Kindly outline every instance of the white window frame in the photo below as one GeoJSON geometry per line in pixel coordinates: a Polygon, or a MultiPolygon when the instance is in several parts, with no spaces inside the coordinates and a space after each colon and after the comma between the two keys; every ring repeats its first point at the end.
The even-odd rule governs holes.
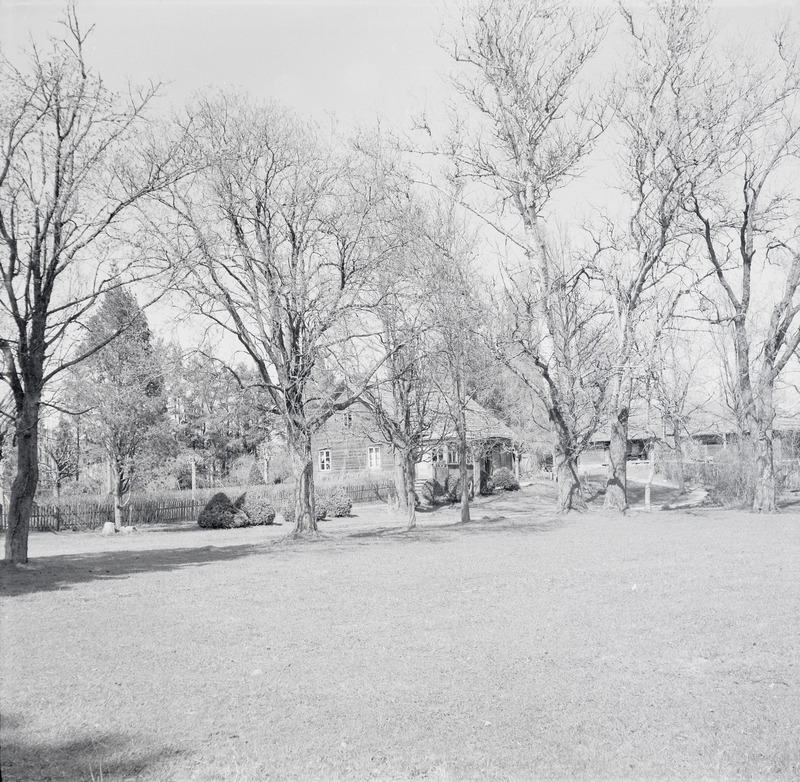
{"type": "Polygon", "coordinates": [[[380,446],[369,446],[367,452],[367,463],[368,469],[381,469],[381,450],[380,446]]]}
{"type": "Polygon", "coordinates": [[[459,464],[459,451],[458,446],[454,445],[447,445],[447,464],[450,465],[459,464]]]}
{"type": "Polygon", "coordinates": [[[331,454],[330,449],[319,449],[319,471],[331,471],[331,454]]]}

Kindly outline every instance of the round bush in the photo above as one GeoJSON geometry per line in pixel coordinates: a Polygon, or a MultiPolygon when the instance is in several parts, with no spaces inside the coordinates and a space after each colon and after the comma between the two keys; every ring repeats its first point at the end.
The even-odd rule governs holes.
{"type": "Polygon", "coordinates": [[[508,491],[515,491],[520,489],[519,483],[512,472],[507,468],[497,468],[492,475],[492,481],[496,487],[508,491]]]}
{"type": "Polygon", "coordinates": [[[290,497],[283,500],[279,508],[279,512],[283,517],[285,523],[293,524],[296,522],[295,505],[294,497],[290,497]]]}
{"type": "Polygon", "coordinates": [[[480,482],[480,494],[483,496],[487,496],[491,495],[494,491],[495,485],[491,477],[486,474],[482,474],[480,482]]]}
{"type": "Polygon", "coordinates": [[[234,526],[234,519],[237,515],[238,509],[230,499],[224,492],[220,492],[212,496],[199,515],[198,520],[198,525],[203,528],[229,528],[234,526]]]}
{"type": "Polygon", "coordinates": [[[325,497],[325,501],[327,510],[331,517],[344,517],[349,515],[352,507],[352,500],[344,489],[335,489],[325,497]]]}
{"type": "Polygon", "coordinates": [[[434,479],[428,479],[423,484],[421,491],[422,500],[429,505],[433,505],[440,501],[445,495],[445,489],[439,482],[434,479]]]}
{"type": "MultiPolygon", "coordinates": [[[[448,499],[452,502],[459,502],[461,499],[462,486],[460,477],[452,480],[453,481],[448,481],[447,492],[448,499]]],[[[474,496],[472,483],[471,479],[468,479],[469,495],[471,499],[474,496]]]]}
{"type": "Polygon", "coordinates": [[[272,501],[268,496],[256,493],[249,493],[244,505],[244,510],[248,515],[251,525],[269,525],[273,523],[276,515],[276,510],[272,501]]]}

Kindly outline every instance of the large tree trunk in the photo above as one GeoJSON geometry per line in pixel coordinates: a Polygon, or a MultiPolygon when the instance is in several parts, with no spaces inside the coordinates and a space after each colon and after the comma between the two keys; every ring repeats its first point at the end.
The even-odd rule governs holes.
{"type": "Polygon", "coordinates": [[[577,458],[567,455],[563,446],[557,445],[554,451],[554,473],[556,477],[558,490],[558,508],[560,513],[566,513],[572,510],[586,510],[586,504],[579,479],[577,458]]]}
{"type": "Polygon", "coordinates": [[[611,423],[611,438],[609,448],[609,461],[604,504],[604,509],[608,511],[623,511],[627,509],[626,465],[628,424],[628,408],[625,406],[620,408],[611,423]]]}
{"type": "Polygon", "coordinates": [[[39,399],[31,396],[26,396],[17,415],[16,426],[17,454],[17,471],[11,489],[5,541],[5,561],[15,564],[25,564],[28,560],[28,538],[30,519],[39,478],[38,445],[39,399]]]}
{"type": "Polygon", "coordinates": [[[293,462],[296,487],[295,502],[295,528],[292,535],[298,536],[317,533],[317,525],[315,509],[314,494],[313,462],[310,436],[305,435],[301,442],[297,443],[293,450],[293,462]]]}
{"type": "Polygon", "coordinates": [[[752,430],[755,480],[752,510],[757,513],[777,513],[777,483],[774,465],[774,440],[772,427],[775,415],[773,397],[774,369],[766,360],[757,387],[757,402],[754,406],[755,410],[755,425],[752,430]]]}

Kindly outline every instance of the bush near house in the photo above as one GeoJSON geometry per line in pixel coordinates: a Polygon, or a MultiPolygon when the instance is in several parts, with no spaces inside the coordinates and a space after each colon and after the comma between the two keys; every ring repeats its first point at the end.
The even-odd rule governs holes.
{"type": "Polygon", "coordinates": [[[352,508],[352,500],[344,489],[337,488],[325,494],[323,500],[331,517],[344,517],[349,515],[352,508]]]}
{"type": "Polygon", "coordinates": [[[434,479],[428,479],[423,484],[421,490],[422,501],[429,505],[434,505],[443,501],[447,493],[444,486],[434,479]]]}
{"type": "Polygon", "coordinates": [[[198,516],[198,525],[203,528],[217,529],[244,526],[248,526],[248,518],[246,513],[242,511],[245,500],[245,494],[241,495],[234,503],[225,492],[217,492],[208,502],[198,516]]]}
{"type": "Polygon", "coordinates": [[[492,480],[495,486],[506,491],[515,491],[520,489],[519,483],[513,473],[507,468],[497,468],[492,475],[492,480]]]}
{"type": "Polygon", "coordinates": [[[263,492],[254,491],[246,493],[246,498],[244,504],[244,509],[252,526],[269,525],[273,523],[276,515],[276,511],[274,500],[268,495],[263,492]]]}
{"type": "MultiPolygon", "coordinates": [[[[462,485],[460,477],[456,478],[448,479],[446,487],[447,491],[447,496],[450,502],[459,502],[461,499],[462,485]]],[[[471,479],[468,479],[469,493],[470,498],[474,498],[474,490],[471,479]]]]}

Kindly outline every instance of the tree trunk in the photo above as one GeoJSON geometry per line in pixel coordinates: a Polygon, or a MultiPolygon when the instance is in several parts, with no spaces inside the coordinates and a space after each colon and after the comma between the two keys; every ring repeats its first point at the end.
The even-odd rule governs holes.
{"type": "Polygon", "coordinates": [[[685,468],[684,467],[682,437],[679,424],[676,423],[673,428],[673,435],[675,459],[677,488],[680,495],[686,494],[685,468]]]}
{"type": "Polygon", "coordinates": [[[17,453],[17,471],[11,489],[5,541],[5,560],[13,564],[25,564],[28,560],[28,537],[30,520],[39,477],[38,454],[38,435],[39,399],[26,396],[22,403],[22,407],[17,416],[16,427],[17,453]]]}
{"type": "Polygon", "coordinates": [[[407,511],[408,494],[405,455],[401,449],[395,449],[394,456],[395,456],[394,475],[395,489],[397,510],[402,510],[407,511]]]}
{"type": "Polygon", "coordinates": [[[651,443],[648,455],[649,467],[647,479],[645,486],[644,502],[646,510],[651,510],[651,491],[652,485],[655,475],[655,443],[651,443]]]}
{"type": "MultiPolygon", "coordinates": [[[[459,439],[459,461],[460,497],[460,522],[465,523],[470,522],[470,513],[469,482],[467,468],[467,448],[466,423],[465,406],[466,402],[465,400],[460,404],[457,419],[457,427],[459,439]]],[[[457,394],[461,399],[461,393],[457,394]]]]}
{"type": "Polygon", "coordinates": [[[293,536],[312,535],[317,533],[317,526],[314,497],[314,487],[313,462],[310,435],[304,435],[302,442],[296,444],[294,450],[294,475],[296,484],[295,507],[295,526],[293,536]]]}
{"type": "Polygon", "coordinates": [[[627,502],[626,471],[628,422],[628,407],[621,407],[611,423],[611,438],[609,448],[609,463],[604,504],[604,509],[608,511],[625,511],[628,506],[627,502]]]}
{"type": "Polygon", "coordinates": [[[555,462],[553,472],[556,477],[558,489],[558,508],[560,513],[566,513],[572,510],[586,510],[586,504],[579,479],[577,458],[567,456],[562,447],[557,447],[554,451],[555,462]]]}
{"type": "Polygon", "coordinates": [[[770,426],[759,431],[755,444],[755,490],[752,510],[757,513],[775,513],[777,509],[777,488],[774,464],[773,433],[770,426]]]}
{"type": "Polygon", "coordinates": [[[409,449],[404,455],[406,468],[405,470],[406,480],[407,504],[406,508],[407,512],[407,529],[413,529],[416,525],[416,505],[415,482],[415,463],[413,449],[409,449]]]}
{"type": "Polygon", "coordinates": [[[123,467],[112,456],[111,461],[113,471],[112,474],[112,487],[114,514],[114,531],[118,533],[122,531],[122,526],[124,510],[123,500],[124,494],[124,480],[123,467]]]}

